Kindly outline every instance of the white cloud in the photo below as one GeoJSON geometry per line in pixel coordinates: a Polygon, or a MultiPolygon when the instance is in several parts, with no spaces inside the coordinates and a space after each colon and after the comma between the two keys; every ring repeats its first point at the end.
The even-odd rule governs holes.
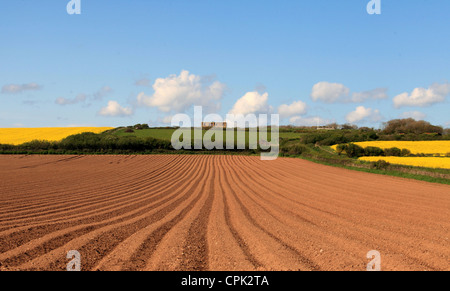
{"type": "Polygon", "coordinates": [[[35,83],[27,83],[29,84],[24,84],[20,85],[16,84],[12,84],[4,85],[2,88],[1,93],[6,94],[14,94],[21,93],[25,91],[31,91],[40,90],[42,87],[39,85],[35,83]]]}
{"type": "Polygon", "coordinates": [[[309,117],[293,116],[295,117],[291,117],[289,121],[291,125],[298,126],[321,126],[329,124],[334,122],[334,121],[322,118],[318,116],[314,117],[309,117]]]}
{"type": "Polygon", "coordinates": [[[106,116],[120,117],[129,116],[133,114],[133,109],[129,107],[123,107],[116,101],[109,101],[107,106],[101,109],[98,113],[99,115],[106,116]]]}
{"type": "Polygon", "coordinates": [[[450,93],[450,83],[446,83],[442,84],[434,83],[428,89],[424,88],[416,88],[409,94],[405,92],[393,98],[395,108],[399,108],[408,106],[415,107],[424,107],[443,102],[447,99],[446,98],[450,93]]]}
{"type": "Polygon", "coordinates": [[[418,111],[411,111],[409,112],[405,112],[401,114],[400,113],[400,118],[412,118],[416,120],[424,120],[427,116],[426,114],[418,111]]]}
{"type": "Polygon", "coordinates": [[[273,109],[268,105],[268,93],[261,94],[257,92],[248,92],[235,103],[232,109],[229,113],[230,114],[238,115],[239,114],[245,115],[249,114],[268,113],[273,109]]]}
{"type": "Polygon", "coordinates": [[[307,112],[307,107],[306,103],[301,101],[297,101],[289,105],[283,104],[279,106],[278,110],[278,114],[279,114],[281,118],[285,118],[290,117],[296,115],[305,115],[307,112]]]}
{"type": "Polygon", "coordinates": [[[61,97],[57,98],[55,101],[56,104],[61,105],[71,105],[79,103],[86,101],[87,97],[87,95],[83,94],[79,94],[73,99],[69,99],[61,97]]]}
{"type": "Polygon", "coordinates": [[[378,88],[373,90],[361,92],[356,92],[352,94],[351,102],[358,103],[365,102],[363,101],[370,100],[376,100],[387,99],[388,97],[386,88],[378,88]]]}
{"type": "Polygon", "coordinates": [[[211,83],[209,79],[191,74],[187,71],[182,71],[179,76],[175,75],[171,75],[166,78],[158,78],[153,85],[154,93],[152,96],[147,96],[142,92],[137,97],[138,104],[151,107],[156,107],[163,112],[184,112],[192,106],[203,106],[205,111],[210,111],[219,110],[220,106],[219,101],[222,97],[226,87],[225,85],[217,81],[211,83]]]}
{"type": "Polygon", "coordinates": [[[311,96],[314,101],[322,101],[328,103],[333,103],[338,101],[343,98],[349,97],[350,89],[341,84],[338,83],[320,82],[313,86],[311,96]]]}
{"type": "Polygon", "coordinates": [[[377,122],[382,120],[382,117],[379,111],[380,110],[375,110],[370,108],[366,108],[363,106],[358,106],[355,111],[351,112],[346,116],[346,120],[350,123],[355,123],[369,121],[373,122],[377,122]]]}
{"type": "Polygon", "coordinates": [[[311,96],[314,101],[322,101],[328,103],[349,103],[351,102],[356,103],[360,103],[369,100],[379,100],[388,98],[387,92],[387,88],[379,88],[367,91],[350,93],[350,89],[344,85],[339,83],[319,82],[313,86],[311,96]]]}
{"type": "Polygon", "coordinates": [[[151,85],[151,80],[146,78],[142,78],[144,79],[137,80],[135,83],[135,86],[139,86],[150,87],[151,85]]]}
{"type": "Polygon", "coordinates": [[[107,86],[105,86],[93,94],[95,100],[100,100],[102,99],[113,91],[111,87],[107,86]]]}

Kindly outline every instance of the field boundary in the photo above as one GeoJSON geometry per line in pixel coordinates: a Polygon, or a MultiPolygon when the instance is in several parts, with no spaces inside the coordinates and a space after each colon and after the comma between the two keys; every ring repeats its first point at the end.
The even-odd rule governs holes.
{"type": "MultiPolygon", "coordinates": [[[[360,161],[360,165],[345,165],[331,162],[322,157],[300,155],[298,156],[282,156],[279,158],[284,158],[301,159],[316,163],[318,164],[362,172],[387,176],[391,176],[428,182],[441,184],[450,185],[450,174],[435,172],[432,170],[441,170],[445,172],[445,169],[433,169],[429,168],[413,167],[398,165],[393,166],[396,170],[383,170],[371,169],[369,162],[360,161]],[[439,174],[443,177],[434,177],[429,175],[425,175],[410,173],[411,170],[417,171],[422,170],[434,175],[439,174]]],[[[256,153],[236,152],[202,151],[160,151],[162,152],[154,151],[155,152],[141,153],[49,153],[45,154],[36,152],[18,153],[14,153],[0,152],[0,157],[12,155],[13,156],[22,155],[26,156],[30,155],[53,156],[61,155],[66,156],[74,155],[77,156],[110,156],[134,156],[157,155],[193,155],[216,156],[256,156],[260,155],[256,153]]],[[[350,159],[344,160],[349,163],[354,161],[350,159]]]]}

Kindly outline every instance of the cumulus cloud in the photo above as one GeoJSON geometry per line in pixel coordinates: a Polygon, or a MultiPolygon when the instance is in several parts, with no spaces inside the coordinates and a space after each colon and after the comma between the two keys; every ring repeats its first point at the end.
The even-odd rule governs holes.
{"type": "Polygon", "coordinates": [[[350,89],[346,87],[342,84],[336,83],[323,82],[319,82],[313,86],[311,96],[314,101],[322,101],[328,103],[333,103],[338,101],[339,99],[348,97],[349,93],[350,93],[350,89]]]}
{"type": "Polygon", "coordinates": [[[305,115],[307,112],[307,107],[306,103],[301,101],[297,101],[289,105],[283,104],[279,106],[278,111],[279,114],[281,118],[287,118],[296,115],[305,115]]]}
{"type": "Polygon", "coordinates": [[[128,107],[123,107],[116,101],[109,101],[107,106],[101,109],[98,113],[98,114],[102,116],[121,117],[129,116],[133,114],[134,113],[132,108],[128,107]]]}
{"type": "Polygon", "coordinates": [[[85,102],[87,98],[87,95],[83,94],[80,94],[75,97],[76,98],[70,99],[69,99],[62,97],[57,98],[55,101],[56,104],[64,106],[65,105],[70,105],[77,104],[83,102],[85,102]]]}
{"type": "Polygon", "coordinates": [[[298,126],[322,126],[328,124],[335,122],[334,121],[327,119],[322,118],[318,116],[314,117],[309,117],[293,116],[295,117],[291,117],[289,121],[291,125],[298,126]]]}
{"type": "Polygon", "coordinates": [[[150,107],[155,107],[164,112],[184,112],[192,106],[203,106],[206,111],[210,111],[219,110],[220,104],[219,100],[223,97],[226,86],[218,81],[213,82],[208,78],[203,78],[190,73],[184,70],[178,75],[171,75],[166,78],[158,78],[153,85],[154,95],[148,96],[142,92],[137,97],[138,104],[150,107]]]}
{"type": "Polygon", "coordinates": [[[360,103],[369,100],[377,100],[389,98],[388,97],[386,88],[379,88],[367,91],[359,92],[354,92],[350,95],[350,89],[344,85],[339,83],[319,82],[313,86],[311,96],[314,101],[321,101],[327,103],[338,103],[336,102],[345,103],[360,103]]]}
{"type": "Polygon", "coordinates": [[[376,88],[378,89],[370,90],[371,91],[358,92],[352,93],[351,102],[358,103],[365,102],[363,101],[370,100],[379,100],[386,99],[388,98],[387,89],[385,88],[376,88]]]}
{"type": "Polygon", "coordinates": [[[393,98],[395,108],[408,107],[424,107],[443,102],[447,99],[446,98],[450,93],[450,83],[446,83],[442,84],[434,83],[428,89],[424,88],[416,88],[409,94],[405,92],[393,98]]]}
{"type": "Polygon", "coordinates": [[[111,87],[107,86],[105,86],[93,94],[95,100],[100,100],[107,96],[109,94],[113,91],[111,87]]]}
{"type": "Polygon", "coordinates": [[[236,115],[240,114],[244,115],[251,114],[265,113],[269,113],[272,109],[268,104],[268,93],[261,94],[257,92],[248,92],[235,103],[229,114],[233,114],[236,115]]]}
{"type": "Polygon", "coordinates": [[[366,108],[363,106],[358,106],[355,111],[351,112],[346,116],[346,120],[350,123],[367,122],[365,121],[377,122],[382,120],[382,117],[379,111],[380,110],[375,110],[370,108],[366,108]]]}
{"type": "Polygon", "coordinates": [[[8,84],[3,86],[1,92],[4,94],[14,94],[21,93],[25,91],[33,91],[40,90],[42,87],[39,85],[35,83],[30,83],[26,84],[20,84],[22,85],[16,84],[8,84]]]}
{"type": "Polygon", "coordinates": [[[412,111],[408,112],[405,112],[401,114],[400,113],[400,118],[412,118],[416,120],[422,120],[426,119],[427,115],[424,113],[417,111],[412,111]]]}

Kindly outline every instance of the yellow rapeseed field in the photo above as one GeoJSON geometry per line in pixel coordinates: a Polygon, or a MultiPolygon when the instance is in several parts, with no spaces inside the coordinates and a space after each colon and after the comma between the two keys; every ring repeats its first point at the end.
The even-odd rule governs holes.
{"type": "MultiPolygon", "coordinates": [[[[412,154],[421,154],[419,153],[428,154],[439,154],[443,156],[450,152],[450,141],[372,141],[368,142],[360,142],[354,143],[364,148],[369,147],[378,147],[383,149],[396,147],[402,149],[406,149],[410,150],[412,154]]],[[[337,145],[331,147],[336,150],[337,145]]]]}
{"type": "Polygon", "coordinates": [[[0,128],[0,144],[8,144],[17,145],[34,140],[39,140],[58,141],[63,139],[68,136],[81,133],[87,132],[100,133],[114,128],[108,127],[72,127],[58,128],[0,128]]]}
{"type": "Polygon", "coordinates": [[[442,157],[441,158],[437,157],[361,157],[360,160],[364,161],[368,161],[370,162],[382,160],[386,161],[392,164],[396,164],[403,165],[419,167],[435,168],[450,169],[450,158],[442,157]]]}

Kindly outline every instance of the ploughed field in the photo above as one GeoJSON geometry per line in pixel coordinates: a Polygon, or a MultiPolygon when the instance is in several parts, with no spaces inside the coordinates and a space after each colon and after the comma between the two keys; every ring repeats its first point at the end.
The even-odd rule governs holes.
{"type": "Polygon", "coordinates": [[[450,270],[450,186],[358,172],[321,165],[298,159],[279,158],[275,161],[260,161],[259,157],[237,156],[209,156],[156,155],[152,156],[0,156],[0,270],[65,270],[70,260],[65,257],[69,251],[76,250],[80,253],[82,270],[365,270],[370,260],[365,257],[370,250],[380,251],[382,270],[450,270]]]}

